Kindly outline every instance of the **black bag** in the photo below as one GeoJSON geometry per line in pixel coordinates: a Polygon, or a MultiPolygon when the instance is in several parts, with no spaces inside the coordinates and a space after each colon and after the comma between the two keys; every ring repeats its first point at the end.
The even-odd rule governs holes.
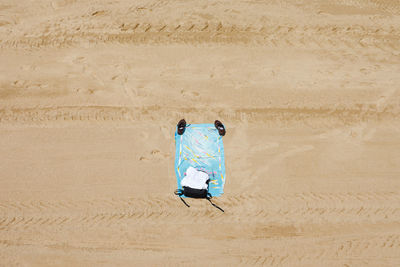
{"type": "MultiPolygon", "coordinates": [[[[183,203],[188,207],[190,207],[181,196],[183,195],[190,198],[204,198],[208,200],[213,206],[224,212],[224,210],[223,209],[219,207],[211,201],[212,196],[208,191],[207,189],[197,189],[189,187],[184,186],[183,189],[178,189],[175,191],[175,195],[178,195],[183,203]]],[[[208,185],[208,180],[207,183],[208,185]]]]}
{"type": "Polygon", "coordinates": [[[208,190],[206,189],[196,189],[189,187],[184,186],[183,189],[183,195],[187,196],[185,197],[198,198],[207,198],[208,190]]]}

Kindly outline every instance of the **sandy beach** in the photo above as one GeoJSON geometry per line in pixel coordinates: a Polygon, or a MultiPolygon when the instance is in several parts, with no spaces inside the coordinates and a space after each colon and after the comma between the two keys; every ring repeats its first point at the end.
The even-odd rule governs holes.
{"type": "Polygon", "coordinates": [[[400,0],[370,0],[182,1],[88,1],[60,0],[18,1],[0,0],[0,266],[371,266],[400,266],[400,0]],[[224,209],[223,214],[204,199],[188,199],[189,209],[173,193],[177,186],[174,168],[174,127],[182,117],[190,123],[213,123],[216,118],[223,122],[227,131],[224,141],[226,168],[225,194],[212,200],[224,209]]]}

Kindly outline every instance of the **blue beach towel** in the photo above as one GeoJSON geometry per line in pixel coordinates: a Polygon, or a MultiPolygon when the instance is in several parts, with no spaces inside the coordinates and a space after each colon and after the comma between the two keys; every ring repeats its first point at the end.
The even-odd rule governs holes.
{"type": "Polygon", "coordinates": [[[188,124],[183,135],[179,135],[176,131],[175,135],[176,152],[175,159],[175,169],[177,180],[178,189],[182,189],[181,180],[185,177],[186,171],[190,166],[200,171],[206,172],[209,176],[210,179],[208,192],[214,197],[221,196],[224,191],[224,186],[226,178],[225,171],[225,163],[223,143],[222,138],[213,124],[188,124]]]}

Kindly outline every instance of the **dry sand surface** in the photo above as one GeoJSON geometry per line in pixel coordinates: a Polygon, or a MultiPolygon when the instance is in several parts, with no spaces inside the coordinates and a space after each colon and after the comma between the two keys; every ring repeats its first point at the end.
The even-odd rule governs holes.
{"type": "Polygon", "coordinates": [[[326,266],[400,266],[400,0],[370,0],[182,1],[81,1],[67,0],[45,1],[19,1],[1,0],[0,5],[0,266],[84,266],[207,265],[326,266]],[[219,118],[228,129],[224,140],[227,174],[224,195],[214,201],[226,210],[221,213],[204,200],[188,199],[189,209],[173,194],[176,184],[174,167],[174,136],[176,122],[183,117],[190,123],[210,123],[219,118]]]}

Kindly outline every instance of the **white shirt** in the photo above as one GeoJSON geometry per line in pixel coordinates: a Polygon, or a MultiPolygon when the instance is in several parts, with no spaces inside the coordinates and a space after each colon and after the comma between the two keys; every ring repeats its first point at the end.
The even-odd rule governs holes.
{"type": "Polygon", "coordinates": [[[182,188],[184,186],[196,189],[207,189],[208,187],[207,183],[206,183],[209,178],[208,174],[204,172],[200,171],[198,171],[194,168],[193,167],[189,167],[186,172],[186,176],[181,180],[181,184],[182,188]]]}

